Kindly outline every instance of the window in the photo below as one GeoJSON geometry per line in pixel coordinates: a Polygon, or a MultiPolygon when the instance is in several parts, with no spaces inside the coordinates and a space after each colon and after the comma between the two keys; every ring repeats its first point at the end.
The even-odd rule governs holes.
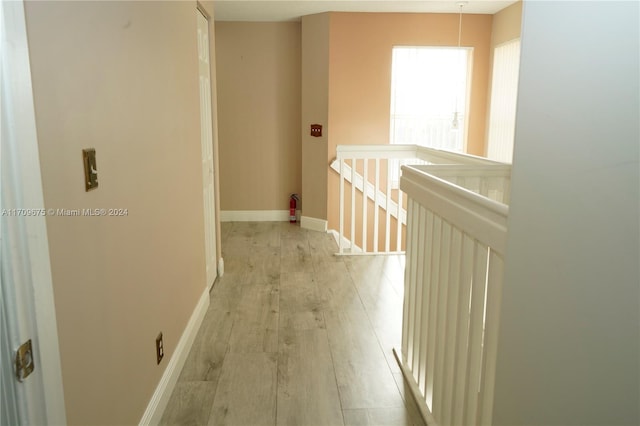
{"type": "Polygon", "coordinates": [[[513,155],[514,136],[516,112],[517,89],[518,83],[520,51],[520,40],[516,39],[498,46],[494,49],[493,73],[492,82],[487,151],[487,157],[494,160],[511,163],[513,155]]]}
{"type": "Polygon", "coordinates": [[[414,144],[460,152],[464,151],[466,132],[469,64],[472,50],[468,48],[412,47],[394,47],[392,54],[391,111],[390,141],[393,144],[414,144]]]}

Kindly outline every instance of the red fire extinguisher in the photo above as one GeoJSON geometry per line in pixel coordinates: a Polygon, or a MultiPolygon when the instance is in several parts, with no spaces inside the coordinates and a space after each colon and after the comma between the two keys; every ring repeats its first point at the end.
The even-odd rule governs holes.
{"type": "Polygon", "coordinates": [[[299,201],[297,194],[291,194],[290,199],[290,223],[296,223],[296,211],[297,201],[299,201]]]}

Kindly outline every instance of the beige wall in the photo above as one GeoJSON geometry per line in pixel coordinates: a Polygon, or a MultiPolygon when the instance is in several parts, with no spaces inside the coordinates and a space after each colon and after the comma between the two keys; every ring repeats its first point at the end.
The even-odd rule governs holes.
{"type": "MultiPolygon", "coordinates": [[[[338,182],[328,170],[328,164],[335,156],[335,145],[357,143],[388,143],[390,90],[391,48],[395,45],[456,45],[458,16],[442,14],[395,14],[328,13],[302,17],[301,33],[297,23],[240,23],[220,22],[217,26],[217,50],[220,117],[221,203],[222,210],[255,210],[282,209],[290,192],[302,190],[303,216],[327,220],[327,211],[335,211],[330,195],[338,182]],[[296,137],[288,124],[295,116],[294,99],[300,103],[301,115],[296,137]],[[323,138],[313,138],[308,134],[311,123],[323,124],[323,138]],[[298,186],[277,185],[280,182],[299,182],[298,186]],[[302,86],[300,94],[295,91],[294,82],[302,86]],[[290,170],[283,170],[283,164],[292,165],[290,170]],[[301,163],[303,168],[294,171],[293,167],[301,163]]],[[[476,155],[484,152],[489,55],[492,15],[464,15],[462,45],[474,47],[474,70],[472,78],[468,151],[476,155]]]]}
{"type": "Polygon", "coordinates": [[[519,1],[495,14],[493,20],[491,42],[492,49],[496,46],[500,44],[514,39],[520,37],[521,30],[522,10],[523,1],[519,1]]]}
{"type": "Polygon", "coordinates": [[[300,133],[301,111],[301,64],[300,53],[301,36],[300,23],[271,23],[217,22],[216,27],[216,52],[217,68],[220,170],[221,210],[287,210],[290,193],[301,193],[301,152],[300,133]]]}
{"type": "MultiPolygon", "coordinates": [[[[348,13],[332,13],[330,24],[329,95],[329,125],[331,130],[328,145],[326,164],[335,157],[335,147],[340,144],[385,144],[389,142],[391,59],[392,46],[399,45],[456,46],[458,34],[458,15],[450,14],[348,13]]],[[[467,149],[469,153],[478,155],[484,152],[487,94],[492,15],[464,15],[461,45],[474,47],[467,149]]],[[[336,229],[338,221],[338,179],[336,174],[325,165],[328,175],[328,199],[329,227],[336,229]]]]}
{"type": "Polygon", "coordinates": [[[205,286],[204,239],[195,2],[25,2],[45,203],[46,208],[128,208],[127,217],[47,217],[47,222],[68,423],[73,424],[138,424],[205,286]],[[84,191],[81,148],[96,148],[100,187],[89,193],[84,191]],[[165,360],[156,366],[154,342],[159,331],[164,332],[165,360]]]}
{"type": "Polygon", "coordinates": [[[327,143],[329,135],[328,116],[329,72],[329,27],[330,17],[328,13],[302,17],[302,182],[303,216],[319,219],[327,219],[327,164],[325,160],[327,156],[327,143]],[[310,137],[310,124],[319,124],[323,125],[322,137],[310,137]]]}

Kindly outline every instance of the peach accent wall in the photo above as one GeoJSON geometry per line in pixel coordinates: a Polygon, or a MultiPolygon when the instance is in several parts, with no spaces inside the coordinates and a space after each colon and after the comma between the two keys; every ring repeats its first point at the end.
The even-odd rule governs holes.
{"type": "MultiPolygon", "coordinates": [[[[458,34],[458,14],[350,13],[330,13],[329,91],[329,124],[331,131],[328,143],[327,163],[334,159],[336,146],[342,144],[389,144],[391,60],[393,45],[456,46],[458,34]]],[[[461,46],[474,47],[467,149],[470,154],[480,155],[484,153],[487,94],[492,21],[492,15],[475,15],[465,14],[463,18],[461,46]]],[[[329,228],[338,229],[338,178],[335,172],[327,168],[328,182],[328,206],[329,228]]]]}
{"type": "MultiPolygon", "coordinates": [[[[196,2],[55,2],[25,2],[45,205],[48,209],[128,208],[127,217],[47,217],[48,234],[68,424],[138,424],[205,287],[205,265],[197,51],[196,46],[196,2]],[[96,148],[100,188],[85,193],[81,149],[90,147],[96,148]],[[160,331],[164,334],[165,358],[158,367],[155,357],[155,338],[160,331]]],[[[210,1],[203,5],[212,14],[210,1]]]]}
{"type": "Polygon", "coordinates": [[[216,45],[220,174],[221,210],[287,210],[290,193],[301,193],[301,148],[300,133],[301,111],[301,24],[294,22],[281,23],[217,22],[216,27],[216,45]]]}

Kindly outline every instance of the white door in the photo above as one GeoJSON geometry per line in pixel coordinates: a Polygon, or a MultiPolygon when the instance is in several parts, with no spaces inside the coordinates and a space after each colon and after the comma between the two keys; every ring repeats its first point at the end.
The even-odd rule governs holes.
{"type": "Polygon", "coordinates": [[[208,21],[201,11],[196,9],[198,34],[199,78],[201,138],[202,153],[203,189],[204,208],[206,268],[207,285],[211,287],[217,275],[216,268],[216,230],[214,184],[214,164],[213,153],[212,118],[209,43],[208,21]]]}
{"type": "Polygon", "coordinates": [[[0,7],[0,126],[1,130],[0,145],[0,387],[0,424],[66,424],[55,312],[38,150],[23,1],[6,2],[2,1],[0,7]],[[24,369],[17,370],[15,360],[16,350],[26,341],[31,341],[31,355],[25,358],[33,362],[33,369],[27,377],[24,369]]]}

